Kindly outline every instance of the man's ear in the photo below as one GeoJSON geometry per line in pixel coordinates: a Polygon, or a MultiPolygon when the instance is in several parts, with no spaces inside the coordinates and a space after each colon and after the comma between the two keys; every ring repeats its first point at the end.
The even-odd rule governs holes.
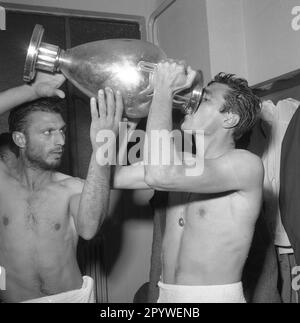
{"type": "Polygon", "coordinates": [[[26,144],[26,140],[25,135],[21,132],[15,131],[12,133],[12,137],[15,144],[20,148],[25,148],[26,144]]]}
{"type": "Polygon", "coordinates": [[[238,124],[240,120],[240,116],[237,114],[230,112],[226,112],[225,115],[223,123],[224,124],[224,128],[227,129],[233,128],[238,124]]]}

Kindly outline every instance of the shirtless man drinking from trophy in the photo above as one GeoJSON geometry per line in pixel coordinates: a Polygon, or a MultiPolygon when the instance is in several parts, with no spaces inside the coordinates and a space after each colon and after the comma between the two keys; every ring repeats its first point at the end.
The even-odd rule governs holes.
{"type": "MultiPolygon", "coordinates": [[[[204,147],[196,147],[196,154],[179,165],[172,156],[166,156],[174,149],[164,149],[157,145],[145,145],[144,156],[149,160],[152,155],[169,157],[169,165],[145,163],[144,166],[137,165],[117,168],[113,185],[118,188],[150,189],[169,192],[161,256],[162,268],[158,302],[197,302],[245,302],[241,280],[243,268],[251,245],[255,224],[261,208],[263,179],[264,173],[262,162],[257,156],[247,151],[235,149],[235,141],[253,126],[260,110],[260,101],[252,92],[246,81],[229,74],[220,73],[205,87],[201,103],[196,110],[186,115],[181,126],[182,131],[204,131],[204,147]],[[196,158],[204,158],[204,168],[189,175],[191,161],[195,161],[194,165],[200,165],[196,158]],[[204,155],[200,155],[203,149],[204,155]]],[[[195,76],[195,71],[181,63],[169,60],[158,64],[153,76],[154,90],[153,100],[147,122],[148,141],[153,131],[172,131],[172,103],[174,94],[180,89],[190,87],[195,76]]]]}

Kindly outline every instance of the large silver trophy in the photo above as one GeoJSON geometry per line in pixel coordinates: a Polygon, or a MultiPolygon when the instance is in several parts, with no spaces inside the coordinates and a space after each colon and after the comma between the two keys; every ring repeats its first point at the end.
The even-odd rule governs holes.
{"type": "MultiPolygon", "coordinates": [[[[96,97],[99,89],[103,89],[108,86],[114,90],[120,90],[123,96],[125,110],[125,114],[129,117],[136,118],[147,117],[153,94],[153,83],[152,78],[153,72],[157,63],[167,58],[165,53],[159,48],[151,43],[139,40],[127,39],[113,39],[97,41],[88,43],[69,49],[65,51],[54,45],[42,42],[44,32],[44,28],[40,25],[36,25],[33,32],[27,54],[24,71],[24,81],[29,82],[33,80],[37,69],[54,73],[61,71],[71,83],[88,96],[92,97],[96,97]]],[[[173,101],[174,106],[186,112],[196,109],[200,103],[202,94],[203,84],[203,79],[202,72],[198,71],[192,87],[184,90],[175,94],[173,101]]]]}

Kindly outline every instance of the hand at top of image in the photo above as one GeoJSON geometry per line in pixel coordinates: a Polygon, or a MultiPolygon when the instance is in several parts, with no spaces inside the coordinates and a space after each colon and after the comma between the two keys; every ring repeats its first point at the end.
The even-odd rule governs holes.
{"type": "Polygon", "coordinates": [[[158,63],[154,72],[153,79],[154,86],[155,90],[170,90],[173,95],[177,92],[190,87],[192,84],[196,76],[196,72],[189,66],[187,67],[184,61],[176,61],[169,59],[169,60],[158,63]]]}
{"type": "Polygon", "coordinates": [[[66,79],[63,74],[58,73],[54,74],[46,73],[42,72],[38,72],[35,79],[31,85],[34,91],[34,93],[37,98],[57,96],[62,99],[65,98],[65,94],[63,91],[59,89],[65,81],[66,79]]]}

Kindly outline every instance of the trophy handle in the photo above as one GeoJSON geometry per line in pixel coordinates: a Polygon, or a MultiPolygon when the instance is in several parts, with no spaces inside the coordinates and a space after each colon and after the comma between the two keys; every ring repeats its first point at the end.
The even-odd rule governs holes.
{"type": "MultiPolygon", "coordinates": [[[[187,89],[183,90],[179,89],[174,95],[173,101],[176,107],[182,109],[186,114],[190,111],[195,111],[201,103],[203,92],[203,75],[201,70],[197,70],[197,74],[193,83],[191,89],[187,89]]],[[[157,64],[143,61],[138,62],[138,67],[143,71],[151,73],[155,70],[157,64]]]]}
{"type": "Polygon", "coordinates": [[[150,73],[154,71],[157,65],[158,64],[142,61],[141,60],[138,64],[138,68],[139,68],[143,71],[148,72],[150,73]]]}

